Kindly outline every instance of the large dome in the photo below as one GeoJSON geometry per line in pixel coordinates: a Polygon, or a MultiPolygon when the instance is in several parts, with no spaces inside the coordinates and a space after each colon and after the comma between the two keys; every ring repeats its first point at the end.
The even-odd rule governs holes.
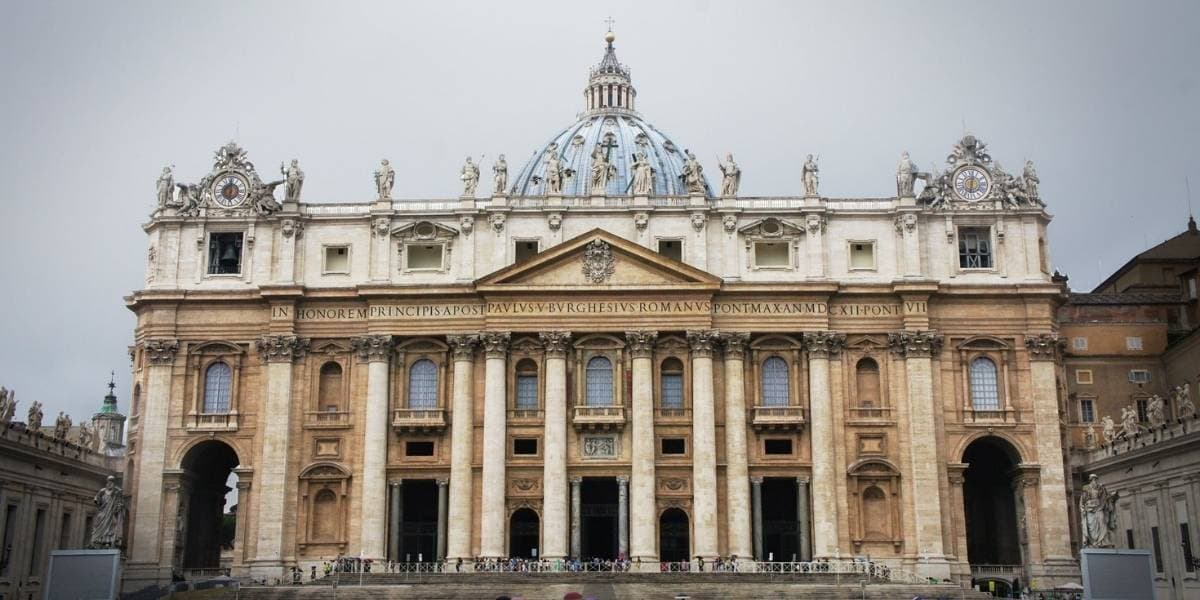
{"type": "MultiPolygon", "coordinates": [[[[598,144],[604,150],[617,175],[608,179],[606,195],[629,195],[635,153],[645,153],[654,171],[653,196],[688,195],[681,177],[687,149],[675,143],[662,132],[646,121],[633,108],[637,93],[630,82],[629,69],[617,62],[610,32],[606,37],[608,44],[604,58],[589,74],[589,85],[584,91],[586,110],[576,122],[561,131],[533,153],[515,179],[511,189],[513,195],[545,195],[547,156],[552,151],[559,155],[563,168],[574,172],[563,182],[562,195],[590,196],[589,179],[592,153],[598,144]]],[[[711,189],[705,179],[704,184],[706,195],[711,196],[711,189]]]]}

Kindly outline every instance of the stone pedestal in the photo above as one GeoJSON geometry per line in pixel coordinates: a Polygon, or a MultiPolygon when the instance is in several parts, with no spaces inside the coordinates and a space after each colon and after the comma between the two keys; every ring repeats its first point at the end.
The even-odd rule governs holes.
{"type": "Polygon", "coordinates": [[[505,558],[507,520],[506,515],[506,493],[505,464],[507,453],[506,423],[507,419],[506,386],[506,360],[510,335],[506,332],[490,332],[480,335],[486,358],[485,370],[484,421],[483,441],[485,450],[483,454],[481,521],[481,543],[480,556],[484,558],[505,558]]]}
{"type": "Polygon", "coordinates": [[[447,523],[453,523],[453,527],[448,527],[446,547],[446,560],[458,559],[471,560],[473,556],[472,549],[472,502],[473,482],[472,463],[474,423],[473,406],[473,372],[474,350],[478,343],[478,335],[453,335],[448,337],[453,356],[453,390],[451,416],[451,467],[447,523]]]}
{"type": "Polygon", "coordinates": [[[540,335],[546,353],[545,362],[545,395],[543,501],[542,519],[543,527],[541,558],[552,560],[566,558],[568,553],[567,447],[566,375],[566,352],[570,334],[566,332],[545,332],[540,335]]]}
{"type": "Polygon", "coordinates": [[[754,555],[751,532],[750,489],[748,465],[744,371],[744,351],[750,335],[746,333],[728,333],[721,336],[724,353],[726,470],[726,510],[728,555],[744,559],[754,555]]]}
{"type": "Polygon", "coordinates": [[[713,559],[719,555],[718,542],[715,437],[715,414],[712,363],[713,347],[717,340],[716,331],[688,331],[688,340],[691,348],[693,421],[692,449],[693,459],[693,554],[707,560],[713,559]]]}
{"type": "Polygon", "coordinates": [[[389,366],[394,346],[390,335],[357,337],[351,342],[360,358],[367,362],[367,391],[363,411],[362,507],[359,552],[364,558],[381,559],[386,556],[386,543],[385,539],[387,507],[386,473],[388,425],[389,366]]]}
{"type": "Polygon", "coordinates": [[[652,353],[657,333],[652,331],[635,331],[626,333],[627,346],[632,357],[631,442],[631,490],[630,559],[650,563],[658,561],[657,540],[657,513],[655,479],[655,442],[654,435],[652,353]]]}

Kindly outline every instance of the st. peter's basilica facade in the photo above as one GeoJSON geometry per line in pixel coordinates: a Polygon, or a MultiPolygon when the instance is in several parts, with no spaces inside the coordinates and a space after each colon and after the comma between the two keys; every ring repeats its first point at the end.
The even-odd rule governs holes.
{"type": "Polygon", "coordinates": [[[1018,175],[1005,173],[974,136],[952,144],[943,172],[918,172],[905,154],[897,170],[895,198],[831,198],[820,195],[819,166],[810,156],[797,176],[803,195],[767,198],[738,196],[740,169],[728,156],[711,184],[691,152],[642,119],[627,68],[616,60],[611,35],[602,61],[589,72],[583,113],[510,178],[507,163],[463,166],[463,196],[433,201],[392,197],[397,172],[386,161],[377,167],[373,201],[335,204],[308,203],[298,162],[282,168],[281,181],[265,181],[236,143],[219,148],[212,171],[194,184],[177,184],[165,168],[148,233],[147,285],[126,299],[137,320],[126,489],[132,492],[126,590],[169,579],[173,570],[230,568],[234,575],[273,577],[341,555],[410,562],[505,557],[627,557],[643,569],[699,557],[794,562],[864,555],[925,576],[963,578],[1000,566],[1005,576],[1052,582],[1076,574],[1059,415],[1060,347],[1053,318],[1065,292],[1048,271],[1045,210],[1031,163],[1018,175]],[[236,480],[238,510],[231,544],[218,534],[228,483],[236,480]]]}

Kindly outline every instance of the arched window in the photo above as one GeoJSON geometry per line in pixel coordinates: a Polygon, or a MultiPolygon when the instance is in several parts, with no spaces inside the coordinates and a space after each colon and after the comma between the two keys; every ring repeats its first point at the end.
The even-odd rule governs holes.
{"type": "Polygon", "coordinates": [[[613,402],[613,380],[612,363],[607,357],[597,356],[589,360],[586,367],[586,405],[591,406],[611,406],[613,402]]]}
{"type": "Polygon", "coordinates": [[[411,364],[409,376],[408,401],[408,409],[431,409],[437,406],[438,383],[437,378],[437,367],[430,359],[421,359],[411,364]]]}
{"type": "Polygon", "coordinates": [[[323,489],[317,493],[313,501],[313,525],[312,529],[313,533],[312,537],[314,541],[334,541],[337,534],[337,501],[335,493],[328,489],[323,489]]]}
{"type": "Polygon", "coordinates": [[[878,363],[870,358],[863,358],[856,365],[856,385],[858,405],[862,408],[875,408],[881,406],[880,389],[880,371],[878,363]]]}
{"type": "Polygon", "coordinates": [[[205,376],[203,407],[202,412],[207,414],[226,413],[230,410],[231,386],[231,368],[225,362],[215,362],[206,369],[205,376]]]}
{"type": "Polygon", "coordinates": [[[321,368],[320,373],[318,395],[318,410],[329,412],[340,411],[342,406],[342,382],[343,371],[341,365],[335,362],[327,362],[321,368]]]}
{"type": "Polygon", "coordinates": [[[663,361],[660,368],[660,409],[684,409],[684,403],[683,364],[676,358],[671,357],[663,361]]]}
{"type": "Polygon", "coordinates": [[[890,539],[892,535],[889,512],[885,493],[877,486],[872,485],[864,490],[862,494],[862,504],[863,530],[867,539],[890,539]]]}
{"type": "Polygon", "coordinates": [[[516,381],[515,408],[521,410],[538,410],[538,367],[531,359],[523,359],[516,366],[516,381]]]}
{"type": "Polygon", "coordinates": [[[771,357],[762,363],[762,397],[764,406],[789,406],[789,391],[788,368],[786,361],[779,357],[771,357]]]}
{"type": "Polygon", "coordinates": [[[969,371],[971,400],[973,408],[977,410],[1000,410],[1000,405],[997,370],[996,364],[990,359],[985,357],[978,357],[971,361],[969,371]]]}

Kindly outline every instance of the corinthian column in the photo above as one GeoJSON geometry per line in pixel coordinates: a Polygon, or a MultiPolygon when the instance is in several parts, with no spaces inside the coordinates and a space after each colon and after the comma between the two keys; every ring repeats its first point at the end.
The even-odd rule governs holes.
{"type": "Polygon", "coordinates": [[[1066,492],[1064,467],[1059,427],[1056,381],[1056,365],[1061,353],[1062,341],[1056,334],[1026,335],[1026,343],[1029,351],[1037,459],[1041,466],[1038,483],[1040,505],[1037,514],[1041,540],[1041,546],[1046,568],[1059,574],[1068,574],[1072,564],[1067,511],[1061,508],[1069,499],[1066,492]]]}
{"type": "Polygon", "coordinates": [[[909,418],[909,447],[914,495],[914,519],[916,550],[919,557],[917,568],[919,574],[931,577],[949,578],[949,565],[945,558],[943,545],[939,466],[941,462],[935,442],[937,433],[932,385],[932,356],[940,350],[942,338],[931,331],[906,331],[888,336],[894,352],[905,360],[909,418]]]}
{"type": "Polygon", "coordinates": [[[351,339],[351,345],[361,360],[367,362],[367,391],[363,419],[362,497],[360,527],[360,554],[366,558],[383,559],[386,555],[386,530],[387,500],[386,475],[388,407],[389,369],[394,343],[390,335],[371,335],[351,339]]]}
{"type": "MultiPolygon", "coordinates": [[[[163,469],[165,465],[167,428],[169,412],[172,368],[178,348],[177,340],[147,340],[143,346],[143,355],[147,364],[147,382],[144,405],[140,419],[140,430],[138,470],[137,502],[133,521],[130,563],[143,565],[151,570],[160,562],[159,557],[162,522],[163,469]]],[[[147,573],[148,579],[156,579],[156,574],[147,573]]],[[[168,554],[165,558],[169,562],[172,557],[168,554]]]]}
{"type": "Polygon", "coordinates": [[[627,344],[632,358],[631,439],[631,468],[630,487],[632,503],[630,507],[630,559],[644,563],[654,563],[658,561],[656,532],[657,518],[655,488],[655,448],[654,431],[652,365],[651,355],[658,332],[650,331],[626,331],[627,344]]]}
{"type": "Polygon", "coordinates": [[[804,339],[808,361],[810,402],[811,454],[813,481],[813,559],[833,558],[838,553],[838,520],[836,490],[836,481],[832,403],[830,386],[829,363],[830,356],[838,354],[845,345],[845,335],[826,331],[805,333],[804,339]]]}
{"type": "Polygon", "coordinates": [[[552,560],[567,558],[569,541],[568,520],[566,432],[567,425],[566,404],[566,352],[570,337],[570,332],[542,332],[540,336],[545,352],[545,399],[543,501],[543,546],[541,557],[552,560]]]}
{"type": "Polygon", "coordinates": [[[692,371],[693,449],[693,488],[694,554],[707,560],[718,557],[718,527],[715,438],[715,414],[712,363],[713,347],[717,340],[717,333],[713,331],[688,331],[687,336],[691,351],[692,371]]]}
{"type": "Polygon", "coordinates": [[[485,377],[483,453],[481,521],[481,558],[497,558],[505,556],[506,522],[505,514],[506,496],[505,464],[507,443],[506,436],[506,360],[510,338],[509,332],[488,332],[480,335],[485,354],[485,377]]]}
{"type": "Polygon", "coordinates": [[[726,511],[728,535],[728,554],[743,559],[751,559],[754,555],[751,531],[750,483],[748,473],[748,461],[744,383],[744,353],[749,337],[749,333],[726,333],[721,335],[724,351],[726,470],[727,504],[726,511]]]}
{"type": "Polygon", "coordinates": [[[472,504],[473,482],[472,464],[473,456],[473,370],[474,350],[479,341],[478,335],[453,335],[448,337],[453,356],[453,387],[451,429],[451,471],[449,487],[449,503],[447,521],[448,526],[446,556],[447,560],[472,559],[472,504]]]}

